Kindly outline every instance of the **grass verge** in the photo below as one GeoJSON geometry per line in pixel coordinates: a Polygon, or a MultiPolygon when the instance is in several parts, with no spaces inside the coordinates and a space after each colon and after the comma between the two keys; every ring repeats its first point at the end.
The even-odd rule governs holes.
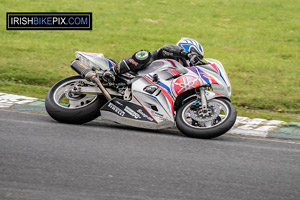
{"type": "Polygon", "coordinates": [[[100,52],[107,56],[118,60],[131,55],[136,51],[142,49],[154,50],[166,44],[174,44],[183,36],[196,39],[203,45],[206,57],[216,58],[222,62],[226,69],[232,85],[232,102],[238,109],[239,115],[291,121],[300,121],[297,117],[300,113],[300,61],[299,57],[300,47],[300,5],[297,1],[289,0],[204,0],[200,1],[186,0],[175,0],[171,1],[161,0],[146,1],[132,0],[95,1],[89,0],[83,1],[51,0],[37,1],[25,0],[19,1],[1,0],[0,5],[0,66],[0,92],[14,93],[29,96],[44,98],[48,89],[57,81],[74,74],[68,65],[74,58],[75,50],[90,52],[100,52]],[[5,12],[93,12],[93,31],[9,31],[5,30],[6,25],[5,12]]]}

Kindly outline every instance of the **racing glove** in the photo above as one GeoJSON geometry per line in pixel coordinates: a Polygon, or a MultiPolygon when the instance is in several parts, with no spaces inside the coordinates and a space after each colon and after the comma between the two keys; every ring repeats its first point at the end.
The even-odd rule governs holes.
{"type": "Polygon", "coordinates": [[[201,58],[198,54],[194,53],[188,53],[188,54],[187,56],[191,66],[196,65],[200,65],[204,63],[201,59],[201,58]]]}

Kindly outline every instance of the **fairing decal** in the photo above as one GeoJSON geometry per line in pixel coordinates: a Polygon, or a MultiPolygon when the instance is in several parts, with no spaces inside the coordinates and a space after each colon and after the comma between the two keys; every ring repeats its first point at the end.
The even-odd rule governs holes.
{"type": "MultiPolygon", "coordinates": [[[[164,110],[170,118],[172,118],[169,114],[168,112],[163,106],[160,102],[156,97],[149,94],[137,91],[137,92],[148,96],[152,98],[159,103],[159,104],[164,110]]],[[[173,109],[172,110],[173,112],[173,109]]]]}
{"type": "Polygon", "coordinates": [[[155,119],[148,111],[138,99],[134,96],[133,96],[135,99],[144,109],[153,119],[156,123],[158,123],[155,119]]]}
{"type": "MultiPolygon", "coordinates": [[[[158,84],[164,88],[165,89],[166,89],[169,94],[172,95],[170,88],[166,85],[160,81],[157,81],[157,85],[158,84]]],[[[153,78],[153,76],[149,74],[148,75],[152,80],[153,78]]]]}
{"type": "Polygon", "coordinates": [[[108,59],[105,60],[108,62],[109,66],[109,68],[111,68],[115,66],[116,64],[110,60],[108,59]]]}
{"type": "Polygon", "coordinates": [[[197,67],[195,66],[191,66],[193,67],[187,67],[188,69],[192,71],[199,76],[205,81],[208,83],[213,84],[217,84],[218,86],[218,83],[214,78],[197,67]]]}
{"type": "Polygon", "coordinates": [[[158,81],[157,84],[158,84],[167,90],[170,95],[171,93],[171,91],[169,87],[160,81],[158,81]]]}
{"type": "Polygon", "coordinates": [[[173,75],[174,76],[178,76],[180,73],[177,71],[173,69],[171,69],[167,71],[169,73],[173,75]]]}
{"type": "Polygon", "coordinates": [[[177,68],[175,64],[172,60],[167,59],[163,59],[171,63],[173,67],[177,68]]]}
{"type": "MultiPolygon", "coordinates": [[[[174,117],[174,101],[170,95],[163,87],[159,86],[158,89],[162,91],[161,92],[165,95],[164,96],[170,104],[172,112],[172,116],[174,117]]],[[[153,85],[155,85],[155,83],[154,83],[146,76],[143,77],[147,80],[147,81],[153,85]]],[[[154,98],[160,103],[155,96],[154,98]]],[[[154,96],[150,95],[152,97],[154,96]]],[[[163,107],[161,104],[160,105],[163,107]]],[[[168,113],[167,111],[166,113],[168,113]]],[[[148,94],[147,95],[149,96],[148,94]]]]}
{"type": "Polygon", "coordinates": [[[209,84],[210,83],[208,83],[200,77],[196,77],[191,75],[184,75],[172,81],[171,85],[171,89],[174,96],[176,97],[180,94],[184,92],[201,86],[209,84]]]}
{"type": "MultiPolygon", "coordinates": [[[[226,85],[228,85],[226,80],[224,78],[222,74],[217,65],[213,63],[213,64],[210,65],[213,67],[223,80],[226,85]]],[[[227,80],[229,80],[228,77],[227,80]]]]}

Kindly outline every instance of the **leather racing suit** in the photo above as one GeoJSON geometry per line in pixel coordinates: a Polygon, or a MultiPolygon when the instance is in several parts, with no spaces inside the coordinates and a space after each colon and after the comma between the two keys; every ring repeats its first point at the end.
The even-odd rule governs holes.
{"type": "Polygon", "coordinates": [[[117,63],[114,67],[109,70],[105,72],[104,72],[102,77],[104,81],[108,82],[112,82],[115,80],[115,76],[131,71],[135,72],[142,69],[146,68],[148,66],[154,61],[158,59],[164,59],[166,58],[178,60],[180,59],[183,63],[184,66],[186,66],[186,60],[190,60],[191,63],[196,62],[197,58],[199,57],[192,53],[191,53],[180,47],[175,45],[168,44],[161,48],[155,51],[151,52],[149,52],[145,50],[141,50],[135,53],[131,56],[121,60],[121,61],[117,63]]]}

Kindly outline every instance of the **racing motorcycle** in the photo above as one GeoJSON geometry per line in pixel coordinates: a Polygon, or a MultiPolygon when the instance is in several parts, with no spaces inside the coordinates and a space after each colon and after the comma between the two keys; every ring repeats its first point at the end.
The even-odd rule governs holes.
{"type": "Polygon", "coordinates": [[[76,60],[71,63],[72,69],[76,71],[79,75],[66,78],[55,84],[49,91],[47,95],[45,104],[48,114],[57,121],[65,123],[80,124],[88,122],[100,116],[102,119],[111,121],[130,126],[151,129],[161,129],[177,127],[183,134],[189,137],[205,139],[217,137],[225,133],[234,125],[236,118],[236,110],[230,101],[231,89],[230,83],[223,66],[218,60],[206,58],[206,64],[185,67],[175,60],[171,59],[163,59],[154,61],[146,68],[137,72],[128,72],[117,77],[113,83],[109,83],[102,80],[103,72],[116,65],[115,61],[109,58],[105,58],[102,53],[91,53],[75,51],[76,60]]]}

